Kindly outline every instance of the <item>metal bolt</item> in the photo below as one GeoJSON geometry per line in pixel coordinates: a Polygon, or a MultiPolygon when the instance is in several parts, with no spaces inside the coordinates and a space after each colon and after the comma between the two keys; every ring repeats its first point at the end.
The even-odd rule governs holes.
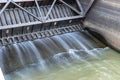
{"type": "Polygon", "coordinates": [[[19,6],[21,6],[21,3],[18,3],[19,6]]]}
{"type": "Polygon", "coordinates": [[[57,24],[57,22],[54,22],[54,26],[58,25],[57,24]]]}
{"type": "Polygon", "coordinates": [[[29,31],[29,29],[31,28],[27,27],[27,31],[29,31]]]}
{"type": "Polygon", "coordinates": [[[72,20],[69,20],[69,23],[72,23],[72,20]]]}
{"type": "Polygon", "coordinates": [[[6,34],[10,33],[9,32],[9,30],[6,30],[6,34]]]}

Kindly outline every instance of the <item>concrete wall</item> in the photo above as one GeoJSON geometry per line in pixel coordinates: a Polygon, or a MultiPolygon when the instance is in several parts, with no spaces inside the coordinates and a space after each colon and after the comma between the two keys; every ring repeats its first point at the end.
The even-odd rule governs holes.
{"type": "Polygon", "coordinates": [[[88,14],[86,18],[84,23],[85,27],[87,27],[93,30],[94,30],[102,35],[103,35],[103,36],[107,41],[107,42],[115,48],[119,50],[120,50],[120,1],[118,0],[96,0],[95,4],[94,5],[88,14]]]}

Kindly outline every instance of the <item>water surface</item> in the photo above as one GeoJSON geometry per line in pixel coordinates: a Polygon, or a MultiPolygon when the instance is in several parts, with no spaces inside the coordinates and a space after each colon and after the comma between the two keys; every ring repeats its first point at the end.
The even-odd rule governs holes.
{"type": "Polygon", "coordinates": [[[50,37],[51,38],[38,39],[34,41],[31,41],[20,43],[15,44],[4,47],[2,47],[0,51],[1,51],[2,55],[0,56],[3,58],[0,58],[2,62],[2,69],[6,80],[119,80],[120,70],[119,65],[120,67],[120,54],[110,48],[105,46],[99,41],[94,38],[94,39],[89,35],[78,32],[73,32],[75,33],[69,33],[62,35],[50,37]]]}

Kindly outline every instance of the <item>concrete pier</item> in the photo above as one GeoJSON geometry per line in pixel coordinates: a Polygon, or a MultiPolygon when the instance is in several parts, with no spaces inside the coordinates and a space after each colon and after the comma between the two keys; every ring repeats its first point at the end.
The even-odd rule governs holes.
{"type": "Polygon", "coordinates": [[[118,0],[96,0],[96,2],[88,14],[85,20],[84,25],[84,26],[93,30],[96,32],[97,32],[102,35],[109,44],[110,45],[115,48],[119,50],[120,50],[120,34],[119,36],[120,32],[120,1],[118,0]]]}

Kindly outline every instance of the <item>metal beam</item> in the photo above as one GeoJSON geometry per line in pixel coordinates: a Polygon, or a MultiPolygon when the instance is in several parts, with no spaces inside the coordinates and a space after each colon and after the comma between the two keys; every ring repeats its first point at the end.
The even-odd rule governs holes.
{"type": "MultiPolygon", "coordinates": [[[[18,2],[26,2],[35,1],[33,0],[13,0],[11,1],[18,2]]],[[[0,0],[0,3],[7,3],[9,1],[7,0],[0,0]]],[[[38,0],[41,1],[45,1],[43,0],[38,0]]]]}
{"type": "Polygon", "coordinates": [[[78,6],[81,11],[81,15],[84,16],[84,11],[80,1],[78,0],[76,0],[76,2],[78,6]]]}
{"type": "MultiPolygon", "coordinates": [[[[2,14],[2,13],[7,7],[11,2],[13,4],[22,10],[30,15],[40,21],[29,22],[17,24],[8,25],[2,26],[0,26],[0,30],[5,29],[14,28],[18,27],[25,26],[33,25],[46,23],[53,22],[61,21],[64,20],[62,21],[67,20],[74,19],[83,18],[92,5],[94,1],[95,0],[91,0],[86,10],[87,11],[84,11],[81,4],[79,0],[76,0],[77,4],[79,7],[81,11],[78,10],[64,1],[65,0],[59,0],[59,1],[68,6],[71,10],[72,11],[76,12],[77,13],[79,14],[77,15],[72,15],[69,17],[60,18],[47,20],[47,19],[51,12],[57,0],[54,0],[49,10],[48,11],[48,12],[45,17],[46,21],[44,23],[43,19],[41,19],[37,16],[28,11],[24,8],[19,5],[15,2],[14,1],[16,0],[11,0],[13,1],[9,0],[3,8],[3,10],[2,8],[0,13],[2,14]]],[[[38,3],[38,1],[42,1],[40,0],[32,0],[35,1],[38,11],[41,17],[43,17],[41,12],[40,7],[38,3]]],[[[30,0],[26,0],[28,1],[30,0]]]]}
{"type": "Polygon", "coordinates": [[[1,10],[0,13],[0,17],[1,15],[9,5],[11,1],[12,0],[9,0],[1,10]]]}
{"type": "Polygon", "coordinates": [[[75,12],[80,15],[81,13],[81,12],[77,10],[77,9],[72,6],[68,4],[64,1],[63,0],[59,0],[59,1],[67,6],[75,12]]]}
{"type": "Polygon", "coordinates": [[[30,15],[42,22],[41,19],[40,19],[36,16],[28,11],[22,7],[18,5],[18,4],[13,1],[10,2],[16,6],[30,15]]]}
{"type": "Polygon", "coordinates": [[[36,5],[41,18],[42,23],[43,21],[42,13],[41,13],[39,5],[37,0],[35,0],[36,5]]]}
{"type": "MultiPolygon", "coordinates": [[[[22,27],[25,26],[26,27],[32,25],[43,24],[42,22],[38,21],[34,22],[32,22],[19,24],[10,25],[4,26],[0,26],[0,30],[14,28],[22,27]]],[[[68,17],[55,19],[48,20],[45,22],[44,23],[49,23],[61,21],[69,20],[76,19],[83,18],[83,16],[75,16],[71,17],[68,17]]]]}
{"type": "Polygon", "coordinates": [[[51,12],[57,0],[54,0],[46,16],[45,19],[46,20],[51,12]]]}
{"type": "Polygon", "coordinates": [[[96,0],[91,0],[88,5],[88,6],[84,12],[84,17],[86,15],[89,10],[92,6],[95,1],[96,0]]]}

